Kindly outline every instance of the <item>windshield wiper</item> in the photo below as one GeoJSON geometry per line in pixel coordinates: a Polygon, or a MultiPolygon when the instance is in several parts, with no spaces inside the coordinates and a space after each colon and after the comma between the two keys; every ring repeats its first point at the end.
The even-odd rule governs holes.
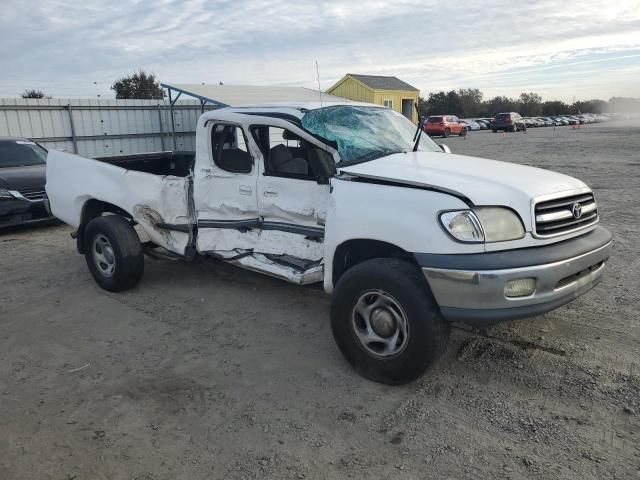
{"type": "Polygon", "coordinates": [[[422,130],[422,120],[420,116],[420,113],[418,109],[417,103],[414,104],[417,113],[418,115],[418,126],[415,134],[413,139],[415,143],[413,148],[413,152],[416,152],[418,150],[419,144],[421,138],[422,130]]]}

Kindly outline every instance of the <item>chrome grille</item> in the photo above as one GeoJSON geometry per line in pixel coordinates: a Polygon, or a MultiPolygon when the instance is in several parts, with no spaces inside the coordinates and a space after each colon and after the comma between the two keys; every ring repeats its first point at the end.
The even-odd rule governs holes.
{"type": "Polygon", "coordinates": [[[35,189],[31,190],[26,190],[20,191],[20,194],[25,198],[29,200],[34,201],[42,200],[46,195],[46,194],[45,190],[41,189],[35,189]]]}
{"type": "Polygon", "coordinates": [[[598,212],[596,203],[593,194],[589,192],[581,194],[539,202],[535,206],[535,223],[536,233],[538,237],[549,237],[569,233],[589,226],[598,222],[598,212]]]}

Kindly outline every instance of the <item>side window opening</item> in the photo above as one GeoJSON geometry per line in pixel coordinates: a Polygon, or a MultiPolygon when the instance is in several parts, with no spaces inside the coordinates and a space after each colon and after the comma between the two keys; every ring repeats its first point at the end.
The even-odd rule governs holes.
{"type": "Polygon", "coordinates": [[[240,127],[232,125],[216,124],[212,130],[212,154],[214,162],[221,169],[234,173],[251,173],[253,162],[247,146],[246,139],[243,131],[240,127]]]}
{"type": "Polygon", "coordinates": [[[279,127],[267,126],[254,126],[250,128],[254,139],[262,151],[265,161],[265,174],[308,180],[316,180],[321,170],[319,161],[329,165],[333,165],[333,158],[330,154],[301,138],[291,131],[279,127]]]}

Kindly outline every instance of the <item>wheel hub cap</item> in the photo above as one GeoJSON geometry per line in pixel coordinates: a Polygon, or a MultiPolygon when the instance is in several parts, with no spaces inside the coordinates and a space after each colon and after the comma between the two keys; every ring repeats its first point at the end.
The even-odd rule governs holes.
{"type": "Polygon", "coordinates": [[[352,332],[363,349],[371,355],[378,358],[382,357],[387,358],[397,355],[403,351],[408,343],[409,329],[407,317],[399,302],[389,294],[380,290],[370,290],[363,293],[356,302],[352,311],[351,320],[352,332]]]}
{"type": "Polygon", "coordinates": [[[95,237],[92,244],[92,254],[94,262],[100,273],[106,277],[110,277],[113,275],[115,268],[115,257],[113,249],[109,241],[105,236],[100,234],[95,237]]]}
{"type": "Polygon", "coordinates": [[[390,311],[384,308],[376,308],[371,314],[371,325],[375,333],[383,337],[390,337],[394,332],[396,327],[395,323],[395,319],[390,311]]]}

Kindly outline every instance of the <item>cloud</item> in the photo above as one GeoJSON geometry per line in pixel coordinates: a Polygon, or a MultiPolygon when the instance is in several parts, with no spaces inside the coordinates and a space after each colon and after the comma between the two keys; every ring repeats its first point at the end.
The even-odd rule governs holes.
{"type": "MultiPolygon", "coordinates": [[[[0,67],[4,67],[0,84],[0,95],[14,95],[28,87],[40,88],[58,97],[110,95],[108,87],[115,79],[139,67],[156,72],[164,82],[189,83],[212,82],[316,86],[314,61],[318,59],[324,89],[348,72],[396,75],[424,91],[473,86],[510,95],[518,94],[523,85],[535,90],[538,83],[549,95],[572,98],[581,78],[573,78],[569,85],[563,72],[578,61],[594,65],[602,87],[600,96],[640,94],[631,82],[607,81],[615,78],[618,70],[640,62],[636,55],[640,50],[640,5],[634,0],[605,5],[597,1],[541,1],[518,4],[508,1],[456,4],[422,0],[403,0],[390,3],[376,0],[345,1],[223,0],[133,0],[109,3],[96,0],[27,0],[4,5],[0,25],[0,67]]],[[[588,93],[599,91],[591,80],[584,78],[588,93]]]]}

